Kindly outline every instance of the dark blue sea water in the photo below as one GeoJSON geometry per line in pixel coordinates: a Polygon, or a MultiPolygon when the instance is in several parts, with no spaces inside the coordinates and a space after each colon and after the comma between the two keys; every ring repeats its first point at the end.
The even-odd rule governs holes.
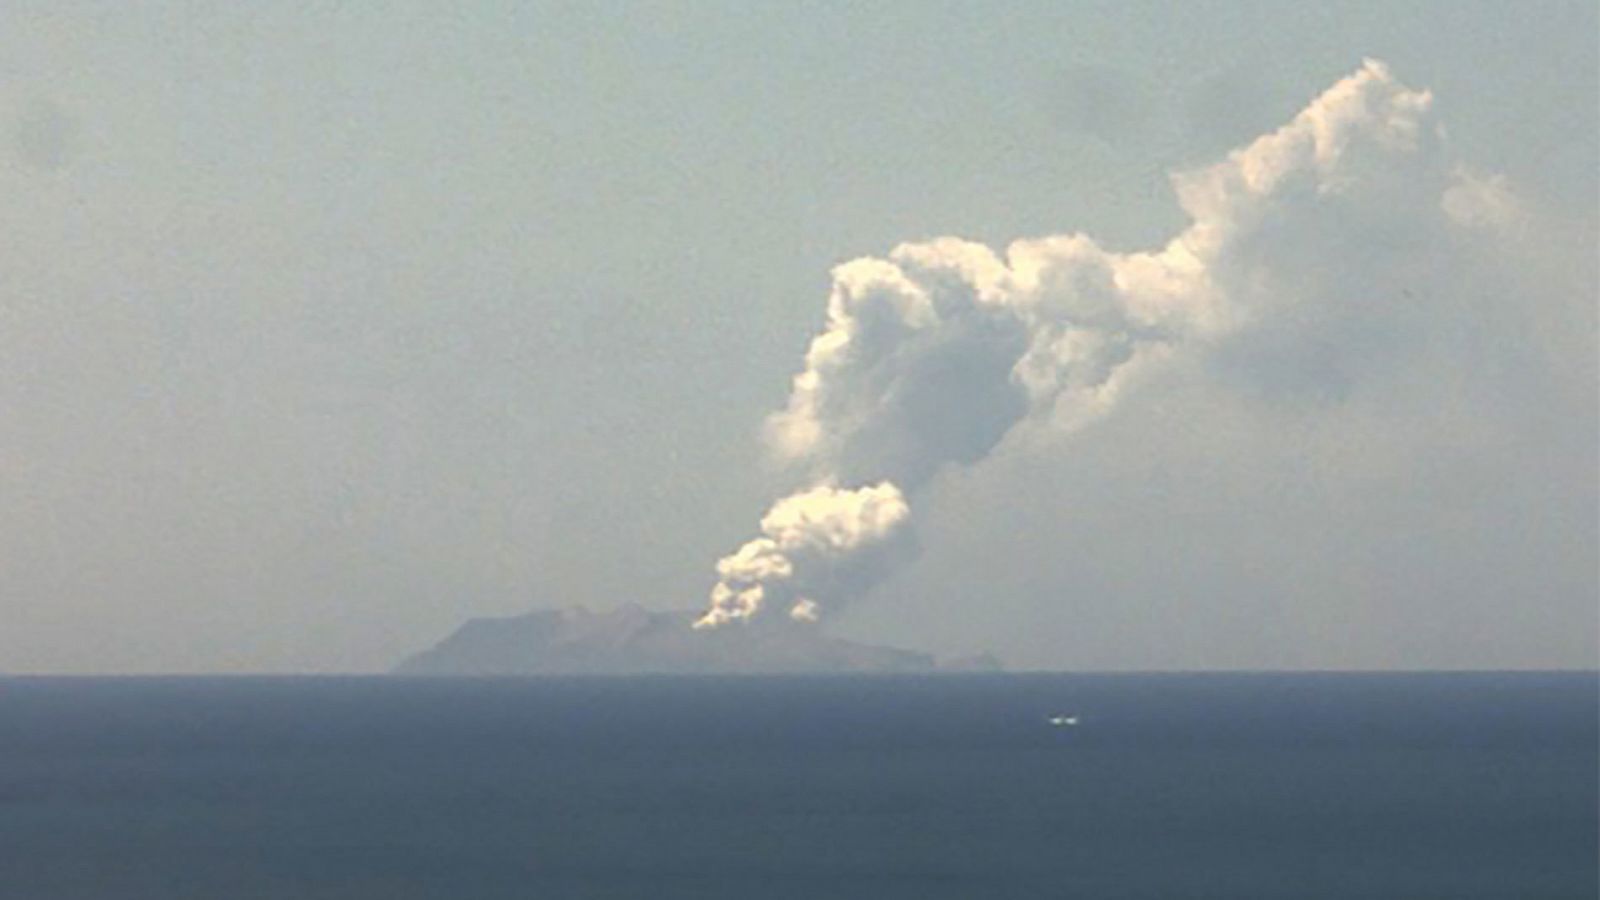
{"type": "Polygon", "coordinates": [[[921,678],[642,679],[435,681],[372,679],[0,679],[0,897],[33,900],[232,898],[541,898],[809,898],[1505,898],[1595,898],[1597,890],[1597,682],[1595,674],[1253,675],[1019,675],[921,678]],[[1077,715],[1077,726],[1051,726],[1052,714],[1077,715]]]}

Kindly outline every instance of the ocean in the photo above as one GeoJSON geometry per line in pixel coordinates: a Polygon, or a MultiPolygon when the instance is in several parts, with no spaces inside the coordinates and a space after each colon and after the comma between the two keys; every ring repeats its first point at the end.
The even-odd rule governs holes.
{"type": "Polygon", "coordinates": [[[1011,898],[1518,898],[1595,898],[1598,890],[1597,675],[1588,674],[1024,674],[918,677],[641,678],[434,680],[387,678],[0,678],[0,898],[23,900],[530,898],[988,900],[1011,898]]]}

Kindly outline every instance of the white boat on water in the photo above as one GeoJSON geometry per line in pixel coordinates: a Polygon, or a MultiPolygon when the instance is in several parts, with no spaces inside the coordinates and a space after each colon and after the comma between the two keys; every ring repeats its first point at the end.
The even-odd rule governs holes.
{"type": "Polygon", "coordinates": [[[1075,715],[1053,715],[1047,720],[1051,725],[1059,727],[1074,726],[1079,725],[1079,717],[1075,715]]]}

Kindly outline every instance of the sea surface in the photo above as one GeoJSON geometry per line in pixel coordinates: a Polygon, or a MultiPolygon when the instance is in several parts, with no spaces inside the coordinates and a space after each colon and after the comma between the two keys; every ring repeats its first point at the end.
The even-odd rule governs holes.
{"type": "Polygon", "coordinates": [[[1596,674],[1443,674],[1009,675],[900,677],[416,680],[388,678],[0,679],[0,897],[39,900],[527,898],[989,900],[1008,898],[1595,898],[1597,894],[1597,708],[1596,674]]]}

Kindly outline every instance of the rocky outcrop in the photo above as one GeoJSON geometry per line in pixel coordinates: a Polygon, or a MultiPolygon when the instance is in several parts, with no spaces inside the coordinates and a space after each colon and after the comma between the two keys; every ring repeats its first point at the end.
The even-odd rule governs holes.
{"type": "MultiPolygon", "coordinates": [[[[402,662],[394,672],[403,675],[727,674],[804,673],[927,672],[939,669],[933,657],[918,652],[862,644],[825,636],[815,626],[795,624],[727,627],[702,632],[690,628],[696,612],[658,612],[631,605],[605,613],[576,608],[532,612],[514,617],[470,620],[440,643],[402,662]]],[[[964,665],[960,669],[998,668],[990,658],[978,666],[964,665]]]]}

